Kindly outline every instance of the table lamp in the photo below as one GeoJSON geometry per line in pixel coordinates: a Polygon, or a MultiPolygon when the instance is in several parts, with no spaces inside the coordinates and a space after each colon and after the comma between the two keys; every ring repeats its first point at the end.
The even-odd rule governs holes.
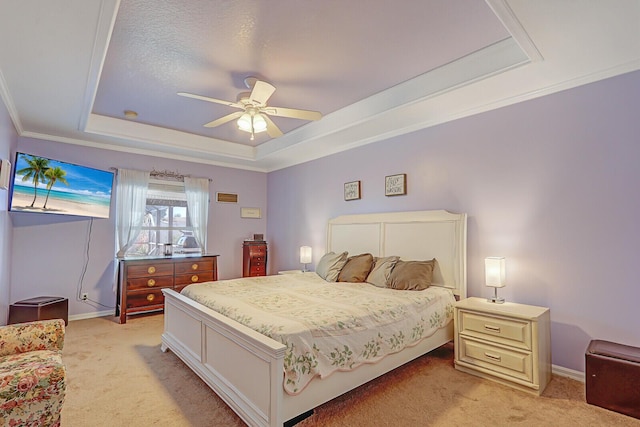
{"type": "Polygon", "coordinates": [[[311,263],[312,261],[312,248],[309,246],[304,246],[300,247],[300,263],[304,264],[304,267],[303,272],[307,272],[307,264],[311,263]]]}
{"type": "Polygon", "coordinates": [[[497,294],[497,289],[506,286],[506,263],[504,257],[487,257],[485,260],[485,274],[486,286],[494,288],[494,296],[486,300],[495,303],[505,303],[505,298],[499,298],[497,294]]]}

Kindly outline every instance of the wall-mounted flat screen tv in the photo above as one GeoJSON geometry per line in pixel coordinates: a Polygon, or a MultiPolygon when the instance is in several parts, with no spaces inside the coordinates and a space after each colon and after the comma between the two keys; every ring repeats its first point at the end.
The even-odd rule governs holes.
{"type": "Polygon", "coordinates": [[[18,152],[14,164],[14,169],[11,200],[9,210],[16,212],[25,212],[105,218],[109,216],[114,173],[60,161],[44,157],[18,152]]]}

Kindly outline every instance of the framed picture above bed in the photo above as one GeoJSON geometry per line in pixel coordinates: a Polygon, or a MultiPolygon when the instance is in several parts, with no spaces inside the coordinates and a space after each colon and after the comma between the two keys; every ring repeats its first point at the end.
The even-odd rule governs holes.
{"type": "Polygon", "coordinates": [[[344,201],[356,200],[361,199],[361,188],[360,181],[351,181],[353,182],[348,182],[344,184],[344,201]]]}
{"type": "Polygon", "coordinates": [[[407,191],[407,183],[406,174],[396,174],[396,175],[385,176],[385,196],[389,196],[406,195],[407,191]]]}

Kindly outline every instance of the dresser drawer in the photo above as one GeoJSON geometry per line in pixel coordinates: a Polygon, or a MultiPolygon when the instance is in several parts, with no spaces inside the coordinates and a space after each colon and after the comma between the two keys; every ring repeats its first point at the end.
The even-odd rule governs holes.
{"type": "Polygon", "coordinates": [[[149,307],[149,309],[157,308],[151,306],[158,306],[162,308],[164,304],[164,296],[162,293],[161,289],[152,289],[154,290],[133,292],[127,294],[126,303],[127,308],[138,308],[149,307]]]}
{"type": "Polygon", "coordinates": [[[154,276],[150,277],[131,278],[127,280],[127,290],[136,290],[154,288],[158,288],[169,287],[173,286],[173,276],[154,276]]]}
{"type": "Polygon", "coordinates": [[[259,276],[264,276],[266,273],[266,267],[264,264],[258,265],[257,264],[251,266],[249,272],[250,277],[259,276]]]}
{"type": "Polygon", "coordinates": [[[459,345],[459,361],[465,363],[491,370],[504,375],[529,382],[533,382],[533,371],[532,354],[529,352],[522,352],[495,346],[490,343],[478,341],[464,337],[460,337],[457,344],[459,345]]]}
{"type": "Polygon", "coordinates": [[[203,260],[177,262],[175,265],[175,274],[186,274],[194,272],[206,271],[210,271],[214,270],[214,263],[213,259],[205,259],[203,260]]]}
{"type": "Polygon", "coordinates": [[[196,272],[189,274],[183,274],[175,276],[175,285],[176,287],[190,284],[204,282],[213,280],[213,271],[204,271],[196,272]]]}
{"type": "Polygon", "coordinates": [[[137,265],[127,265],[127,274],[128,278],[144,277],[153,276],[163,276],[167,275],[170,276],[174,274],[174,265],[170,263],[147,263],[149,264],[137,265]]]}
{"type": "Polygon", "coordinates": [[[249,254],[252,258],[259,257],[264,257],[266,254],[267,250],[266,246],[249,246],[249,254]]]}
{"type": "Polygon", "coordinates": [[[477,338],[489,340],[493,342],[528,350],[532,350],[532,340],[531,323],[527,321],[479,313],[462,310],[458,311],[459,331],[460,334],[477,338]]]}

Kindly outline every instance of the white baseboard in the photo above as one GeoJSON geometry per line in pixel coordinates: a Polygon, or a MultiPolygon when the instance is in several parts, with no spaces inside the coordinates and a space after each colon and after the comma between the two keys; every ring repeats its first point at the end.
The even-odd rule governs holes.
{"type": "Polygon", "coordinates": [[[555,365],[552,365],[552,374],[559,375],[557,376],[567,377],[583,383],[585,382],[585,375],[583,372],[577,371],[567,368],[555,365]]]}
{"type": "Polygon", "coordinates": [[[105,317],[109,316],[113,317],[115,313],[113,309],[109,310],[89,313],[78,314],[74,315],[70,315],[68,319],[70,321],[81,320],[100,317],[105,317]]]}

